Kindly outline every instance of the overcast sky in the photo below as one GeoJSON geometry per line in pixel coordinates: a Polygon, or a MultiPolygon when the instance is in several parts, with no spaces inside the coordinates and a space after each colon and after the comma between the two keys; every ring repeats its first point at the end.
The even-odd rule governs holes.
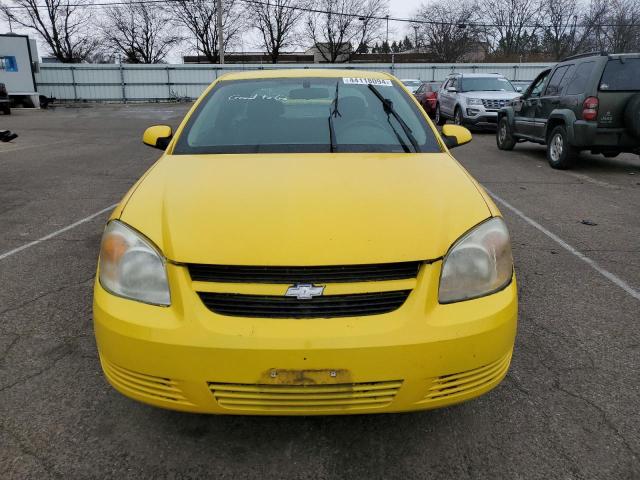
{"type": "MultiPolygon", "coordinates": [[[[436,0],[389,0],[390,12],[390,16],[394,17],[405,18],[411,17],[418,7],[423,3],[431,1],[435,2],[436,0]]],[[[404,38],[405,35],[410,33],[408,24],[390,22],[390,39],[404,38]]],[[[255,50],[256,38],[245,38],[243,48],[246,50],[255,50]]],[[[167,60],[173,63],[180,62],[181,54],[186,52],[175,51],[167,60]]],[[[17,28],[14,24],[13,33],[27,34],[33,37],[37,38],[33,31],[17,28]]],[[[5,33],[9,33],[9,24],[0,18],[0,32],[5,33]]],[[[47,55],[46,48],[39,39],[39,56],[47,55]]],[[[10,4],[12,2],[2,2],[10,4]]],[[[96,10],[97,14],[101,10],[96,10]]]]}

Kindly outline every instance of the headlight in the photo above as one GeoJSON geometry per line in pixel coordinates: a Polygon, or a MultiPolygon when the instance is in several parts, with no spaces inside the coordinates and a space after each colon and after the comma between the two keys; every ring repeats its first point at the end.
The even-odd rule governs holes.
{"type": "Polygon", "coordinates": [[[146,303],[166,306],[170,305],[170,294],[167,277],[164,258],[154,246],[140,234],[119,221],[111,221],[104,230],[101,246],[99,272],[99,280],[102,286],[112,294],[146,303]]]}
{"type": "Polygon", "coordinates": [[[508,230],[503,220],[496,217],[482,223],[460,238],[450,249],[443,261],[439,290],[439,303],[449,303],[471,299],[487,295],[502,289],[511,281],[513,270],[513,264],[508,230]]]}
{"type": "Polygon", "coordinates": [[[479,98],[468,98],[467,101],[467,105],[483,105],[482,100],[479,98]]]}

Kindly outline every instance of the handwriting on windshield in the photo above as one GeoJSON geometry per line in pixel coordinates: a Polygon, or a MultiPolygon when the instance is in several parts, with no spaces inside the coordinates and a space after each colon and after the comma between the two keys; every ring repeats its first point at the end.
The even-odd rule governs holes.
{"type": "Polygon", "coordinates": [[[254,95],[250,96],[232,95],[228,97],[228,101],[251,101],[259,99],[264,100],[273,100],[283,102],[285,102],[289,99],[287,97],[280,95],[271,96],[266,94],[258,95],[256,92],[254,95]]]}

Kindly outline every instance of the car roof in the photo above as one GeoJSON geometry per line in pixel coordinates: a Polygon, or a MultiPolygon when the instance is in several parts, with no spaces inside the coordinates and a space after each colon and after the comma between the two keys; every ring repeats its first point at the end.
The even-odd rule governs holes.
{"type": "Polygon", "coordinates": [[[588,59],[595,57],[607,57],[611,59],[640,58],[640,53],[618,53],[596,52],[588,52],[586,53],[578,54],[567,57],[562,59],[560,63],[577,60],[588,59]]]}
{"type": "Polygon", "coordinates": [[[505,76],[499,73],[454,73],[449,76],[458,76],[472,78],[478,78],[497,77],[503,77],[505,76]]]}
{"type": "Polygon", "coordinates": [[[344,69],[270,69],[247,71],[243,71],[227,73],[218,78],[223,81],[234,80],[261,79],[274,78],[310,78],[314,77],[329,78],[359,78],[382,79],[396,79],[391,75],[384,72],[344,69]]]}

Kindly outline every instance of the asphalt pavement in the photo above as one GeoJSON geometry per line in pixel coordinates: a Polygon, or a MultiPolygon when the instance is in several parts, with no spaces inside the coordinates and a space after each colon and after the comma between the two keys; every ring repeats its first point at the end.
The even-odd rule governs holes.
{"type": "Polygon", "coordinates": [[[140,143],[143,128],[154,123],[178,124],[187,105],[157,104],[59,108],[43,111],[15,110],[10,117],[0,116],[0,128],[15,130],[21,137],[0,147],[0,478],[308,478],[597,479],[640,479],[640,158],[625,154],[615,159],[586,155],[572,171],[555,171],[547,165],[543,147],[520,143],[512,153],[497,150],[493,134],[477,133],[470,144],[453,151],[456,157],[494,196],[508,223],[512,238],[520,296],[519,330],[511,369],[501,386],[479,399],[446,409],[406,414],[292,418],[194,415],[156,409],[127,399],[108,386],[101,373],[93,335],[91,314],[92,286],[102,228],[111,208],[160,154],[140,143]]]}

